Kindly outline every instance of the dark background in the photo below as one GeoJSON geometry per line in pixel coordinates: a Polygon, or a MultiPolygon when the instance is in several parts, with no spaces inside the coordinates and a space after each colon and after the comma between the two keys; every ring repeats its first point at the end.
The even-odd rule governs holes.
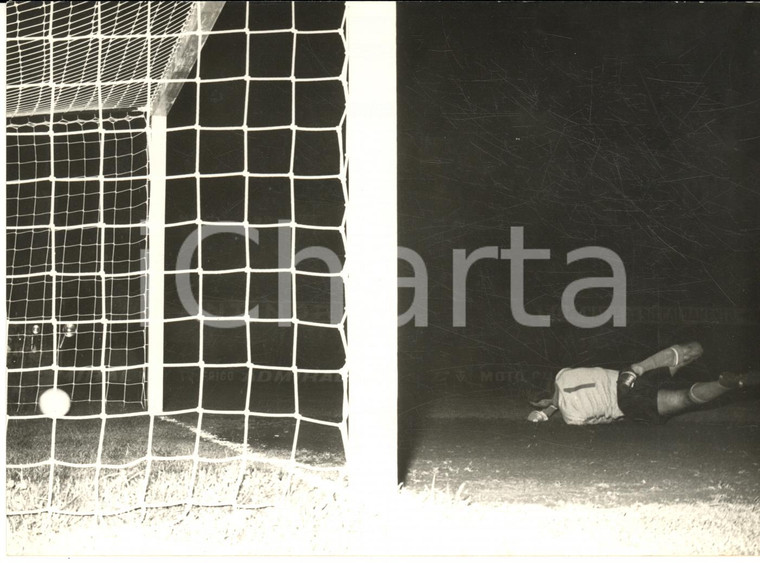
{"type": "MultiPolygon", "coordinates": [[[[755,5],[545,3],[531,4],[461,3],[399,3],[398,13],[399,245],[414,249],[425,261],[429,277],[429,327],[403,326],[399,335],[402,413],[441,395],[485,391],[498,386],[509,393],[530,394],[542,389],[560,367],[568,365],[617,365],[638,360],[665,346],[696,339],[704,343],[705,355],[695,368],[696,378],[713,378],[719,369],[739,369],[758,364],[760,231],[758,227],[760,158],[760,23],[755,5]],[[575,328],[564,319],[560,307],[563,289],[575,279],[612,275],[609,266],[601,260],[582,260],[567,266],[567,252],[589,245],[608,247],[621,257],[626,269],[628,319],[626,327],[575,328]],[[483,260],[471,268],[468,280],[467,327],[452,328],[452,249],[472,251],[483,246],[510,247],[510,226],[524,226],[525,248],[549,248],[552,259],[525,262],[526,311],[553,316],[549,328],[520,327],[510,312],[509,260],[483,260]]],[[[597,313],[610,305],[610,290],[582,291],[576,307],[597,313]]],[[[411,303],[411,289],[401,289],[400,312],[411,303]]],[[[400,261],[400,275],[412,275],[409,265],[400,261]]]]}

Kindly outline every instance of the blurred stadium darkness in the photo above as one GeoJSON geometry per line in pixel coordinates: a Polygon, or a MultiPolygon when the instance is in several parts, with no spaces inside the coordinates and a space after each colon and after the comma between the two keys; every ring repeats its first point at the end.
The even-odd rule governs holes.
{"type": "MultiPolygon", "coordinates": [[[[529,395],[541,390],[562,365],[616,365],[636,360],[674,342],[700,340],[706,351],[691,377],[712,378],[718,369],[739,369],[760,363],[757,341],[760,324],[760,231],[758,227],[760,156],[760,89],[757,11],[744,5],[578,4],[406,3],[398,4],[399,243],[422,255],[429,278],[429,327],[404,326],[399,333],[402,410],[414,409],[443,394],[476,393],[499,387],[507,394],[529,395]],[[620,255],[627,271],[627,327],[577,328],[565,321],[560,306],[563,289],[575,279],[611,275],[609,265],[597,259],[566,264],[567,252],[585,246],[604,246],[620,255]],[[509,260],[482,260],[469,269],[466,328],[452,328],[452,249],[472,251],[483,246],[509,247],[511,226],[524,226],[525,247],[551,249],[551,259],[525,262],[525,306],[528,313],[551,315],[550,328],[527,328],[516,323],[510,311],[509,260]]],[[[608,309],[610,290],[582,291],[575,306],[590,316],[608,309]]],[[[411,304],[412,289],[401,289],[400,312],[411,304]]],[[[412,275],[409,265],[401,262],[400,275],[412,275]]]]}

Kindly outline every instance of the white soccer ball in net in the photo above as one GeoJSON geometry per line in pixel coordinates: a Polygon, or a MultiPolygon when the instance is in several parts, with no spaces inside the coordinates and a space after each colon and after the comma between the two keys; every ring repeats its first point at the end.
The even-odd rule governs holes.
{"type": "Polygon", "coordinates": [[[68,412],[71,405],[71,401],[69,395],[63,390],[56,388],[51,388],[44,392],[39,399],[39,405],[41,412],[51,418],[57,418],[65,416],[68,412]]]}

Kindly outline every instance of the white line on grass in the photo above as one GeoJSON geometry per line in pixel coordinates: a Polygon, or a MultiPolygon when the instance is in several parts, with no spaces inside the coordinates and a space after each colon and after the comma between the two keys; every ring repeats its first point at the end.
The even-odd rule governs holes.
{"type": "MultiPolygon", "coordinates": [[[[229,449],[252,461],[269,464],[287,470],[292,473],[298,468],[324,472],[329,471],[338,471],[341,478],[344,474],[344,468],[334,467],[320,468],[299,463],[292,458],[285,460],[266,456],[256,452],[246,444],[242,444],[225,440],[214,434],[197,427],[167,416],[160,416],[161,420],[174,424],[194,434],[198,434],[203,439],[215,445],[229,449]]],[[[326,485],[324,484],[335,485],[334,481],[301,471],[298,477],[313,484],[326,485]]]]}

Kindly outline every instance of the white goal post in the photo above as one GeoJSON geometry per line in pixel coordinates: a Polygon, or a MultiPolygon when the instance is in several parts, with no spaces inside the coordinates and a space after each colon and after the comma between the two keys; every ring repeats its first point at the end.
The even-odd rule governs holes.
{"type": "Polygon", "coordinates": [[[347,148],[350,167],[350,191],[348,224],[349,258],[350,262],[347,307],[349,311],[349,356],[350,374],[349,462],[355,493],[375,503],[391,498],[398,484],[397,435],[397,270],[396,185],[397,181],[396,126],[396,23],[394,2],[348,2],[347,7],[347,28],[349,60],[349,90],[347,132],[347,148]]]}
{"type": "Polygon", "coordinates": [[[148,148],[151,165],[151,203],[148,220],[148,228],[151,233],[149,244],[148,261],[149,278],[148,297],[149,347],[148,365],[161,367],[148,370],[147,407],[152,414],[161,414],[164,410],[164,332],[163,328],[164,312],[164,267],[165,253],[164,220],[166,205],[166,117],[177,97],[185,79],[196,62],[207,37],[224,5],[223,1],[197,2],[197,8],[192,13],[192,20],[185,24],[186,29],[197,31],[196,35],[185,36],[176,47],[167,76],[178,81],[164,82],[154,97],[151,106],[151,131],[148,148]]]}

